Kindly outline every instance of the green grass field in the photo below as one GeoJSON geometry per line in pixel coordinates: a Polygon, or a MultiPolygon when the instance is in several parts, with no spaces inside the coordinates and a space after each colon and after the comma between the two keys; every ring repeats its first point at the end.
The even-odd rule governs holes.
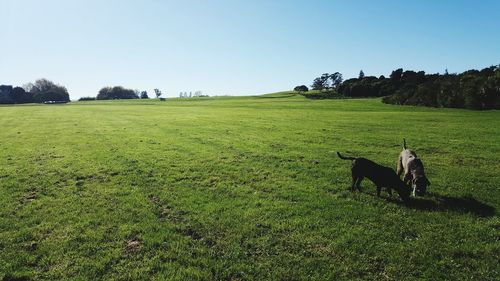
{"type": "Polygon", "coordinates": [[[341,100],[311,100],[285,93],[255,97],[247,97],[145,101],[76,102],[65,105],[0,106],[0,280],[165,280],[441,280],[498,280],[500,253],[500,112],[394,106],[383,104],[377,99],[341,100]],[[423,160],[430,180],[429,194],[407,206],[383,192],[381,199],[375,196],[375,187],[366,179],[361,193],[350,193],[350,162],[338,159],[336,150],[355,156],[362,156],[395,168],[403,137],[423,160]]]}

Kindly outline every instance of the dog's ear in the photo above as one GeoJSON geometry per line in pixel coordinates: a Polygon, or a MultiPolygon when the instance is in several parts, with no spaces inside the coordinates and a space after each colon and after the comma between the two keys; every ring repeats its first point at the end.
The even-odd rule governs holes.
{"type": "Polygon", "coordinates": [[[429,185],[430,187],[431,183],[425,176],[425,179],[427,183],[427,185],[429,185]]]}

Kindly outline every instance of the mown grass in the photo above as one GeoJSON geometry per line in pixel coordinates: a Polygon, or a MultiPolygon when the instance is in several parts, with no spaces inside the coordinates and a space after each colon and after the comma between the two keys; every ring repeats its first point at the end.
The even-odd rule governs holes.
{"type": "Polygon", "coordinates": [[[168,100],[164,102],[140,101],[75,102],[67,105],[0,106],[0,279],[153,280],[355,280],[498,280],[500,251],[498,209],[500,205],[500,112],[393,106],[382,104],[379,99],[341,100],[311,100],[286,93],[255,97],[168,100]],[[396,198],[376,198],[374,185],[364,180],[362,193],[350,193],[350,163],[337,158],[334,152],[338,150],[350,155],[365,157],[394,168],[404,138],[424,161],[431,183],[428,196],[405,206],[396,198]]]}

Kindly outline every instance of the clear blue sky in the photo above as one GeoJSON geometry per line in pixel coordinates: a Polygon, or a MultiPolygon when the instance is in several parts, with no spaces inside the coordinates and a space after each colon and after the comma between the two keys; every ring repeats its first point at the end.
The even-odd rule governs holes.
{"type": "Polygon", "coordinates": [[[387,75],[394,69],[401,68],[431,72],[460,72],[473,68],[481,68],[500,63],[500,0],[462,1],[457,0],[425,1],[304,1],[282,0],[223,1],[97,0],[0,0],[0,84],[20,85],[44,77],[67,87],[73,100],[81,96],[95,96],[101,87],[119,85],[134,89],[147,90],[152,95],[152,88],[159,88],[169,96],[178,96],[179,92],[200,90],[208,94],[223,94],[238,95],[263,93],[290,89],[299,84],[310,85],[313,79],[322,73],[339,71],[347,78],[357,76],[361,68],[368,75],[387,75]]]}

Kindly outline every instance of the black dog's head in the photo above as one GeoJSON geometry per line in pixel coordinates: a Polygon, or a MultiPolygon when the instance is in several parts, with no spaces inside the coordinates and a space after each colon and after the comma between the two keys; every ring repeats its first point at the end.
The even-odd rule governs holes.
{"type": "Polygon", "coordinates": [[[426,193],[427,186],[431,184],[430,183],[428,179],[424,176],[418,176],[412,180],[412,188],[416,196],[424,196],[426,193]]]}
{"type": "Polygon", "coordinates": [[[396,189],[401,199],[406,203],[410,201],[411,188],[402,181],[400,181],[400,182],[396,189]]]}

